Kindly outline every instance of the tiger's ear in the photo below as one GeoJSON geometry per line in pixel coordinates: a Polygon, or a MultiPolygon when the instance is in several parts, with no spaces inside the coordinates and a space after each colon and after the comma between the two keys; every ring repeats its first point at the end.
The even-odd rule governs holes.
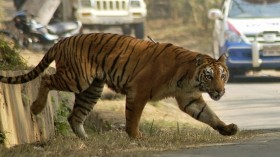
{"type": "Polygon", "coordinates": [[[227,58],[225,54],[222,54],[217,61],[223,63],[227,62],[226,61],[226,57],[227,58]]]}
{"type": "Polygon", "coordinates": [[[196,66],[201,66],[199,65],[203,64],[204,60],[204,56],[202,54],[198,54],[196,57],[196,66]]]}

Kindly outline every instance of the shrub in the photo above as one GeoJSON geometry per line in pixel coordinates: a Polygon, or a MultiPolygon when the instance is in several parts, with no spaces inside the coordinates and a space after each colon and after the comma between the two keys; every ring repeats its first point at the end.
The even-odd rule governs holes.
{"type": "Polygon", "coordinates": [[[14,47],[10,47],[8,43],[5,40],[1,39],[0,40],[0,70],[22,70],[27,69],[27,64],[25,60],[19,55],[18,50],[14,47]]]}

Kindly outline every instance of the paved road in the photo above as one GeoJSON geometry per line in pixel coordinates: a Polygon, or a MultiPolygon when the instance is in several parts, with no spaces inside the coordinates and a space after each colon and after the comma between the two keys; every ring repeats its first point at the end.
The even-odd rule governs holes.
{"type": "MultiPolygon", "coordinates": [[[[227,123],[234,123],[238,125],[240,129],[246,130],[257,129],[271,129],[280,128],[280,77],[268,77],[266,76],[258,77],[252,76],[254,77],[240,78],[235,82],[227,84],[226,89],[226,93],[220,101],[213,101],[206,95],[204,97],[211,107],[221,119],[227,123]]],[[[192,148],[184,150],[171,152],[165,152],[154,156],[159,157],[174,157],[172,156],[181,157],[238,157],[280,157],[280,131],[272,134],[267,134],[261,137],[257,137],[252,140],[244,142],[222,145],[216,145],[204,147],[192,148]]]]}
{"type": "Polygon", "coordinates": [[[219,101],[214,101],[207,98],[207,101],[211,107],[219,116],[223,120],[227,123],[236,123],[240,129],[261,129],[280,128],[280,78],[263,77],[257,78],[250,77],[242,80],[244,82],[232,83],[227,84],[226,89],[226,93],[223,98],[219,101]]]}
{"type": "Polygon", "coordinates": [[[160,154],[154,155],[154,157],[279,157],[280,152],[279,147],[280,149],[280,132],[277,133],[270,134],[266,134],[265,136],[260,137],[256,137],[256,138],[250,141],[239,143],[222,145],[206,146],[197,148],[193,148],[179,151],[169,152],[164,152],[160,154]]]}

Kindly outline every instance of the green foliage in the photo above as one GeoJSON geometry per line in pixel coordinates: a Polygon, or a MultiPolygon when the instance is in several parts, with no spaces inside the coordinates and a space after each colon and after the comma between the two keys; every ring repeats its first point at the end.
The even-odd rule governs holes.
{"type": "Polygon", "coordinates": [[[56,134],[63,135],[69,135],[70,131],[70,127],[68,123],[67,118],[70,113],[71,109],[69,107],[67,98],[63,97],[59,104],[56,114],[54,122],[56,133],[56,134]]]}
{"type": "Polygon", "coordinates": [[[10,45],[4,40],[0,39],[0,70],[20,70],[27,69],[27,64],[25,60],[20,56],[15,47],[10,47],[10,45]]]}
{"type": "Polygon", "coordinates": [[[0,131],[0,145],[3,144],[4,144],[6,138],[6,134],[4,132],[0,131]]]}

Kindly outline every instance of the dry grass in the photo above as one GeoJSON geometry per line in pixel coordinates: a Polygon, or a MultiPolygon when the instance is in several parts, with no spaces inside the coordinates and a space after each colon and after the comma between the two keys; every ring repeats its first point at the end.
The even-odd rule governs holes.
{"type": "MultiPolygon", "coordinates": [[[[250,138],[262,132],[256,131],[240,131],[237,135],[229,137],[222,136],[212,129],[205,125],[193,119],[179,110],[177,106],[173,104],[173,99],[169,99],[159,102],[154,102],[147,104],[143,113],[140,129],[145,137],[138,139],[130,139],[125,132],[123,127],[111,127],[107,131],[103,131],[92,129],[92,125],[87,125],[86,128],[90,138],[87,140],[81,140],[74,135],[71,130],[67,130],[65,135],[65,129],[69,129],[69,126],[57,131],[57,135],[51,139],[48,140],[30,144],[24,144],[8,149],[0,146],[0,156],[19,156],[23,157],[36,156],[42,156],[46,157],[50,156],[69,156],[69,157],[84,156],[151,156],[156,153],[167,150],[174,150],[183,149],[200,146],[201,145],[219,143],[230,143],[250,138]]],[[[104,120],[109,120],[104,124],[112,126],[116,123],[124,123],[124,98],[120,98],[116,100],[100,100],[94,109],[96,113],[103,114],[104,120]]]]}
{"type": "Polygon", "coordinates": [[[58,136],[46,141],[30,144],[25,144],[8,149],[0,147],[1,156],[23,156],[21,157],[30,156],[66,156],[70,157],[83,156],[122,156],[151,155],[156,152],[167,150],[175,150],[184,148],[188,148],[211,143],[231,142],[242,139],[248,139],[257,133],[249,131],[242,131],[237,135],[230,137],[224,137],[208,129],[193,129],[189,128],[173,129],[161,129],[154,125],[147,123],[141,126],[145,136],[143,139],[133,140],[128,138],[125,132],[121,131],[112,131],[101,133],[90,133],[90,140],[81,140],[74,136],[58,136]]]}
{"type": "Polygon", "coordinates": [[[155,20],[147,22],[147,29],[146,34],[152,37],[155,41],[162,42],[171,43],[175,45],[183,47],[190,50],[200,52],[200,53],[212,55],[212,30],[205,30],[199,29],[193,25],[189,24],[182,24],[182,21],[178,20],[179,21],[158,20],[155,20]]]}

